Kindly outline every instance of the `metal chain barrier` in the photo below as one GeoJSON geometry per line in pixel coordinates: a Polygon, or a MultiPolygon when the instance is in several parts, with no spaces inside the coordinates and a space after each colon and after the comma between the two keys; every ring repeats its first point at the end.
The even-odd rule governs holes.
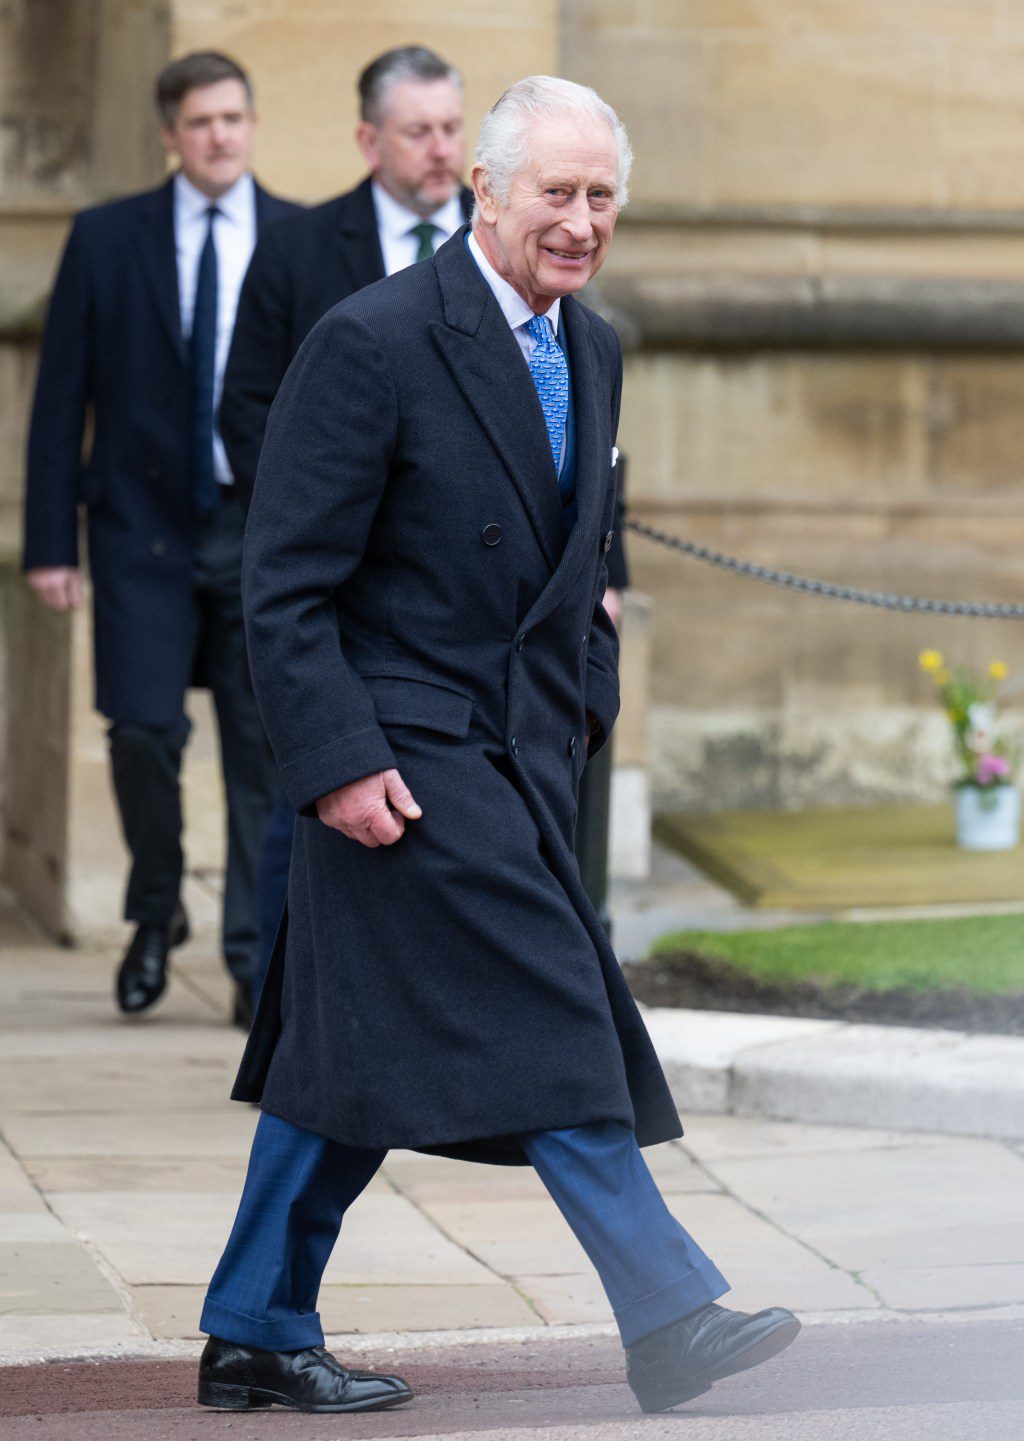
{"type": "Polygon", "coordinates": [[[895,611],[1000,619],[1024,619],[1024,604],[1009,604],[945,600],[876,592],[844,586],[741,560],[669,534],[627,516],[624,522],[625,527],[649,540],[697,560],[740,576],[814,596],[895,611]]]}

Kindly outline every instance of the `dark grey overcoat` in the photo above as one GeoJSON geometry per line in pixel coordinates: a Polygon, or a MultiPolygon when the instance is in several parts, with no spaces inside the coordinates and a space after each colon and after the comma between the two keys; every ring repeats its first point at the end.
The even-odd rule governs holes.
{"type": "Polygon", "coordinates": [[[247,532],[243,580],[253,680],[285,788],[299,813],[285,919],[233,1095],[308,1129],[360,1147],[408,1147],[501,1162],[523,1162],[516,1134],[612,1118],[634,1128],[642,1145],[678,1136],[682,1130],[655,1052],[608,943],[581,886],[571,847],[578,784],[586,756],[586,712],[598,723],[591,750],[606,739],[618,709],[617,640],[600,604],[615,498],[610,468],[621,386],[621,351],[613,330],[571,297],[562,302],[576,418],[578,520],[566,540],[557,483],[541,407],[518,344],[459,233],[434,256],[340,303],[319,322],[297,354],[271,412],[247,532]],[[393,847],[365,848],[315,819],[317,798],[355,779],[396,765],[424,812],[393,847]]]}

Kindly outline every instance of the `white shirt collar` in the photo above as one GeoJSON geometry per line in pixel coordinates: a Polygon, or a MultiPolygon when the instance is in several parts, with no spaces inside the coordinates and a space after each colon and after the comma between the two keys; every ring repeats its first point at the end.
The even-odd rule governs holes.
{"type": "MultiPolygon", "coordinates": [[[[535,313],[518,293],[493,267],[487,259],[475,235],[471,232],[468,239],[469,249],[494,295],[508,323],[514,331],[533,319],[535,313]]],[[[558,331],[560,304],[560,299],[556,298],[546,314],[556,335],[558,331]]]]}
{"type": "Polygon", "coordinates": [[[378,229],[390,238],[399,239],[406,237],[413,227],[426,221],[436,225],[446,240],[464,223],[459,192],[455,193],[444,205],[427,217],[418,214],[396,200],[374,179],[371,186],[377,221],[378,229]]]}
{"type": "Polygon", "coordinates": [[[255,201],[253,176],[249,173],[243,174],[235,184],[214,202],[193,185],[182,172],[178,171],[174,178],[176,208],[180,217],[188,223],[204,215],[211,205],[215,205],[223,216],[234,223],[245,224],[252,219],[255,201]]]}

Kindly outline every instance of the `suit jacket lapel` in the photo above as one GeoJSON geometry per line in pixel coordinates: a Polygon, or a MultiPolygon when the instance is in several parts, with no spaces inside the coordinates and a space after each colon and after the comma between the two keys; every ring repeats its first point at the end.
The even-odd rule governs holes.
{"type": "Polygon", "coordinates": [[[145,198],[136,212],[136,241],[143,272],[160,321],[180,362],[186,362],[182,335],[174,224],[173,179],[145,198]]]}
{"type": "Polygon", "coordinates": [[[294,207],[268,192],[254,179],[256,231],[258,236],[265,229],[267,225],[289,213],[294,207]]]}
{"type": "Polygon", "coordinates": [[[338,201],[338,242],[341,261],[350,278],[352,293],[384,277],[385,269],[372,195],[371,182],[368,177],[354,190],[340,197],[338,201]]]}
{"type": "Polygon", "coordinates": [[[546,426],[537,393],[518,345],[505,318],[465,244],[464,228],[437,251],[435,262],[444,300],[446,324],[434,322],[430,328],[445,362],[508,471],[552,569],[557,567],[565,545],[560,496],[546,426]]]}
{"type": "Polygon", "coordinates": [[[580,538],[586,540],[599,524],[605,486],[610,470],[610,442],[603,444],[607,429],[607,416],[602,417],[599,409],[590,329],[586,311],[570,295],[562,300],[560,314],[565,333],[575,412],[576,458],[576,495],[577,521],[571,537],[571,546],[580,538]]]}

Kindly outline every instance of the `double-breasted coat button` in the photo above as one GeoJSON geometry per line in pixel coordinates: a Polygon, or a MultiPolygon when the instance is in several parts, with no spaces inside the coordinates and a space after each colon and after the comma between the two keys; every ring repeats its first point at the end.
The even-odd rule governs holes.
{"type": "Polygon", "coordinates": [[[606,533],[603,542],[603,550],[606,554],[610,549],[613,542],[614,532],[610,531],[606,533]]]}
{"type": "Polygon", "coordinates": [[[152,554],[156,557],[161,557],[166,554],[167,546],[165,540],[160,537],[156,537],[151,543],[150,549],[152,554]]]}
{"type": "Polygon", "coordinates": [[[502,536],[502,531],[500,526],[495,523],[490,523],[482,530],[482,538],[485,544],[489,546],[494,546],[500,543],[502,536]]]}
{"type": "Polygon", "coordinates": [[[568,753],[571,759],[575,756],[577,744],[576,736],[574,735],[570,737],[568,744],[568,753]]]}
{"type": "Polygon", "coordinates": [[[516,735],[512,735],[509,742],[509,748],[514,756],[518,755],[518,744],[516,735]]]}

